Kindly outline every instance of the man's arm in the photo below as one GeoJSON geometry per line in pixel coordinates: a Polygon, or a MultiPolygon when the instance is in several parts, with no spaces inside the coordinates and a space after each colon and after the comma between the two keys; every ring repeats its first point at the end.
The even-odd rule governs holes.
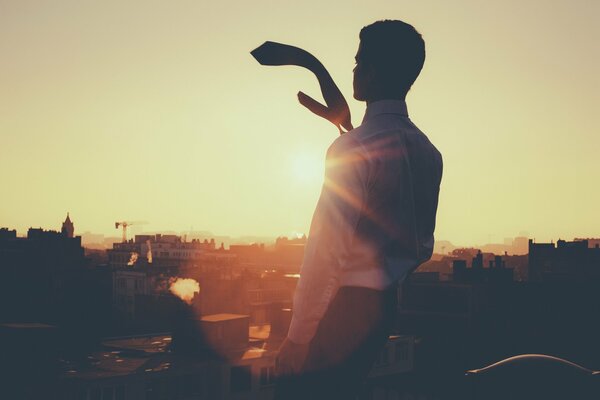
{"type": "Polygon", "coordinates": [[[338,127],[340,133],[344,133],[342,127],[348,130],[353,129],[350,114],[350,110],[344,97],[327,70],[319,60],[308,52],[300,48],[275,42],[268,41],[263,44],[251,52],[254,58],[262,65],[297,65],[306,68],[314,73],[318,80],[326,105],[320,103],[302,92],[298,92],[298,98],[301,104],[317,115],[322,117],[328,120],[338,127]]]}
{"type": "Polygon", "coordinates": [[[313,218],[305,250],[302,268],[294,299],[293,315],[288,334],[288,339],[297,344],[305,344],[311,341],[316,331],[317,327],[338,287],[338,276],[340,261],[346,256],[354,238],[358,220],[364,211],[368,170],[364,153],[354,139],[347,137],[342,142],[337,141],[331,146],[327,154],[325,178],[321,194],[313,218]]]}

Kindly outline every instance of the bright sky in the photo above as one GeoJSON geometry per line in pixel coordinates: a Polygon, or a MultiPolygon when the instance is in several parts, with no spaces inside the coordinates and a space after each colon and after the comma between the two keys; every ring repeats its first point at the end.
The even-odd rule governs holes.
{"type": "Polygon", "coordinates": [[[599,132],[600,4],[597,0],[405,1],[173,1],[0,0],[0,224],[25,233],[29,226],[57,229],[69,210],[78,233],[89,231],[119,236],[113,225],[116,220],[146,220],[145,230],[209,230],[220,234],[285,235],[307,231],[320,188],[325,150],[338,133],[333,125],[310,114],[296,102],[298,89],[318,97],[317,79],[298,67],[260,67],[248,52],[268,39],[308,49],[324,63],[351,104],[354,125],[360,123],[365,105],[352,99],[352,67],[361,27],[381,18],[401,19],[414,25],[423,34],[427,48],[426,66],[407,100],[412,120],[424,131],[443,154],[445,165],[435,237],[459,244],[494,242],[527,231],[539,241],[580,236],[600,236],[599,132]]]}

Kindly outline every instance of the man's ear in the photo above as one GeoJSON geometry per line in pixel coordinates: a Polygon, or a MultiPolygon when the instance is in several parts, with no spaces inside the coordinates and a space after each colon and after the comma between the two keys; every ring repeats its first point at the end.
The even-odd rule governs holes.
{"type": "Polygon", "coordinates": [[[374,67],[370,65],[366,65],[365,68],[364,74],[366,94],[370,99],[373,95],[381,90],[380,85],[379,73],[374,67]]]}
{"type": "Polygon", "coordinates": [[[368,63],[363,63],[361,75],[362,80],[361,84],[362,92],[365,102],[371,100],[381,91],[380,84],[380,75],[374,66],[368,63]]]}

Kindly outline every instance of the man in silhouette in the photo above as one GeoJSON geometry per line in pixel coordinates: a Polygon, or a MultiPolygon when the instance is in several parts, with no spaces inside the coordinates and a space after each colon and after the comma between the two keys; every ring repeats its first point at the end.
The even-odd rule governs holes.
{"type": "Polygon", "coordinates": [[[361,29],[354,73],[354,99],[368,103],[362,125],[337,138],[327,151],[325,181],[312,221],[299,280],[294,298],[293,315],[287,338],[281,346],[277,362],[277,370],[283,377],[276,397],[283,399],[349,399],[356,394],[392,330],[397,306],[397,287],[419,265],[430,258],[433,251],[435,221],[442,170],[442,156],[428,139],[409,119],[405,101],[406,94],[421,71],[425,57],[424,41],[414,27],[401,21],[377,21],[361,29]]]}

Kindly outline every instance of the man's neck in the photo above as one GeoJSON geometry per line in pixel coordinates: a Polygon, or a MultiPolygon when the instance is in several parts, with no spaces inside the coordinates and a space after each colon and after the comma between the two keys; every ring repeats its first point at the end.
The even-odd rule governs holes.
{"type": "Polygon", "coordinates": [[[368,106],[374,102],[384,100],[394,100],[405,101],[406,96],[395,96],[387,95],[383,95],[381,96],[375,96],[372,98],[366,100],[367,107],[368,106]]]}

